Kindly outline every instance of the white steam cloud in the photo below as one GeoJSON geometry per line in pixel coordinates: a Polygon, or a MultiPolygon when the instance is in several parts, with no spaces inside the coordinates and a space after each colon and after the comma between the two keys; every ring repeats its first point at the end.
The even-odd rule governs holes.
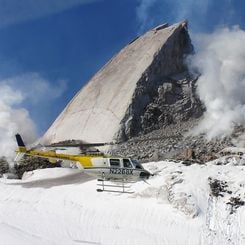
{"type": "Polygon", "coordinates": [[[206,133],[209,139],[216,137],[222,137],[231,133],[235,125],[245,123],[245,50],[244,46],[245,42],[245,32],[238,27],[234,27],[230,29],[226,28],[220,29],[211,34],[199,35],[197,42],[198,49],[197,54],[193,56],[191,62],[193,67],[198,69],[201,74],[200,78],[198,80],[197,88],[200,98],[204,103],[207,108],[202,121],[196,130],[196,133],[206,133]]]}
{"type": "Polygon", "coordinates": [[[35,124],[31,118],[29,113],[23,106],[24,103],[32,104],[34,106],[42,105],[62,95],[62,94],[66,88],[66,83],[63,81],[58,82],[56,86],[52,85],[36,73],[28,73],[20,76],[7,79],[0,81],[0,157],[6,157],[9,162],[11,162],[15,155],[15,150],[17,147],[15,139],[15,134],[20,133],[23,137],[26,143],[31,143],[37,139],[37,130],[35,124]]]}
{"type": "Polygon", "coordinates": [[[140,24],[139,34],[140,33],[141,33],[149,26],[153,25],[154,23],[154,16],[152,19],[150,16],[150,10],[158,0],[140,0],[139,3],[140,1],[139,5],[136,10],[138,20],[140,24]]]}
{"type": "MultiPolygon", "coordinates": [[[[198,20],[198,21],[206,16],[207,13],[210,6],[210,0],[202,1],[204,0],[174,0],[176,1],[168,0],[138,0],[138,6],[136,12],[137,18],[140,26],[139,29],[139,34],[146,30],[155,25],[160,24],[167,21],[167,20],[171,19],[171,21],[182,21],[185,19],[189,19],[192,24],[198,20]]],[[[230,1],[226,0],[224,1],[230,1]]],[[[206,22],[206,17],[205,20],[206,22]]]]}
{"type": "Polygon", "coordinates": [[[204,0],[206,1],[200,0],[177,0],[173,1],[169,0],[159,0],[161,1],[165,1],[172,4],[171,5],[171,6],[174,10],[175,15],[177,20],[180,19],[184,19],[194,15],[196,12],[199,16],[201,15],[202,16],[206,14],[208,10],[210,4],[210,0],[204,0]]]}
{"type": "Polygon", "coordinates": [[[14,90],[9,86],[4,84],[0,84],[0,157],[6,157],[10,162],[14,155],[14,151],[17,147],[16,143],[14,139],[16,133],[18,132],[22,134],[26,139],[31,141],[35,139],[37,135],[36,132],[36,128],[34,123],[31,119],[28,111],[23,108],[14,108],[21,104],[24,99],[23,94],[19,91],[14,90]]]}
{"type": "Polygon", "coordinates": [[[236,3],[236,1],[228,0],[222,0],[218,5],[217,1],[207,0],[137,0],[138,4],[136,11],[137,18],[139,25],[139,34],[147,30],[152,27],[166,22],[170,23],[182,21],[187,19],[188,20],[193,31],[207,30],[214,26],[219,26],[227,24],[242,23],[243,16],[239,4],[236,3]],[[218,6],[220,7],[218,13],[216,10],[218,6]]]}

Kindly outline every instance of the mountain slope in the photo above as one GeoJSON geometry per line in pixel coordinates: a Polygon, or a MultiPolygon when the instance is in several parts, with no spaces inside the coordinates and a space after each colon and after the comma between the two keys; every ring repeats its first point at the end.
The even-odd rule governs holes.
{"type": "Polygon", "coordinates": [[[49,129],[44,136],[43,140],[50,143],[73,139],[81,140],[89,142],[102,142],[123,141],[142,133],[161,127],[166,124],[174,123],[176,121],[187,120],[192,115],[199,117],[201,115],[198,100],[195,96],[194,81],[189,75],[184,62],[185,55],[192,51],[192,47],[187,28],[187,23],[183,22],[171,26],[163,25],[155,28],[133,41],[124,48],[103,67],[77,94],[71,101],[49,129]]]}

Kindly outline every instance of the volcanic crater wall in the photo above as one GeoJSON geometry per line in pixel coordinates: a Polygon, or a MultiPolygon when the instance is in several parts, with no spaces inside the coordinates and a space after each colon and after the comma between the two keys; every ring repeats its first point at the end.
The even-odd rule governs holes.
{"type": "Polygon", "coordinates": [[[190,40],[186,24],[184,22],[169,38],[163,45],[159,51],[155,53],[154,60],[144,72],[137,83],[135,91],[133,95],[132,102],[127,111],[121,123],[120,130],[116,138],[120,141],[124,141],[130,138],[151,132],[153,130],[159,129],[167,125],[178,123],[182,121],[186,121],[193,118],[197,118],[201,116],[203,112],[203,107],[199,99],[196,95],[196,88],[195,83],[197,79],[191,76],[185,63],[186,54],[187,55],[193,52],[193,47],[190,40]]]}
{"type": "Polygon", "coordinates": [[[180,121],[187,121],[192,117],[199,117],[202,113],[203,109],[199,100],[195,94],[195,78],[192,78],[184,62],[185,56],[193,51],[188,33],[186,21],[171,26],[165,25],[158,26],[130,43],[109,61],[77,94],[67,106],[46,133],[42,139],[50,143],[74,139],[90,142],[101,142],[124,141],[128,139],[180,121]]]}

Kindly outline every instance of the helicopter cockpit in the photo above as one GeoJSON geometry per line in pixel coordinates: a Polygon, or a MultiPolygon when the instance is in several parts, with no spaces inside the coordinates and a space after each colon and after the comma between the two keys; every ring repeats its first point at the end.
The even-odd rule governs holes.
{"type": "Polygon", "coordinates": [[[129,158],[110,158],[110,167],[121,168],[130,168],[139,169],[143,169],[142,165],[138,162],[136,160],[132,160],[129,158]]]}

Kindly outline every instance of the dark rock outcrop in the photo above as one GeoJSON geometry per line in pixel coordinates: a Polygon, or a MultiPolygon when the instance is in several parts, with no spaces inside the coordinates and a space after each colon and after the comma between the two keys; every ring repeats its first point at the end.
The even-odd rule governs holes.
{"type": "Polygon", "coordinates": [[[38,169],[48,168],[61,167],[60,163],[59,162],[55,163],[51,163],[46,159],[29,156],[24,156],[14,167],[14,173],[21,179],[24,173],[30,171],[32,171],[38,169]]]}
{"type": "Polygon", "coordinates": [[[125,141],[133,137],[148,133],[154,130],[159,129],[171,124],[176,124],[183,121],[188,121],[189,119],[198,118],[202,115],[204,109],[200,101],[196,95],[196,82],[197,78],[191,76],[185,63],[185,59],[187,55],[193,52],[193,47],[188,32],[186,23],[184,23],[169,39],[155,55],[154,59],[150,66],[144,72],[141,78],[137,83],[135,91],[133,95],[132,102],[127,111],[121,123],[121,127],[117,137],[117,141],[125,141]]]}
{"type": "Polygon", "coordinates": [[[0,177],[4,174],[8,172],[9,172],[9,165],[6,159],[4,158],[0,158],[0,177]]]}

